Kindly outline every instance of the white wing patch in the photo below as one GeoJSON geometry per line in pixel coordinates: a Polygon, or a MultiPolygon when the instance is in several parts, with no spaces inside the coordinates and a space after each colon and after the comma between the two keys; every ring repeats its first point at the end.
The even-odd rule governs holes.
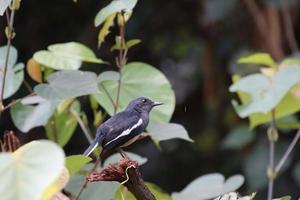
{"type": "Polygon", "coordinates": [[[99,144],[98,145],[98,141],[88,153],[86,153],[86,156],[89,156],[95,149],[99,144]]]}
{"type": "Polygon", "coordinates": [[[143,123],[143,120],[140,118],[138,122],[133,126],[131,128],[127,129],[124,131],[122,133],[112,140],[106,143],[105,146],[106,146],[111,143],[115,141],[121,137],[125,136],[130,134],[132,130],[133,130],[139,126],[143,123]]]}

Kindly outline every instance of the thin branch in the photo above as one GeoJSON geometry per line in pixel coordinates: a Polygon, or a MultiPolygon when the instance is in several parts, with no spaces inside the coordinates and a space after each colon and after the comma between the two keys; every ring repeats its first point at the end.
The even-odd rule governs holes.
{"type": "Polygon", "coordinates": [[[296,39],[294,33],[292,21],[288,6],[285,4],[283,0],[281,0],[283,20],[284,20],[284,25],[287,39],[289,47],[293,53],[297,52],[299,51],[299,47],[298,47],[296,39]]]}
{"type": "Polygon", "coordinates": [[[13,101],[8,104],[1,110],[0,111],[0,112],[4,112],[2,111],[6,110],[16,104],[20,102],[24,99],[28,97],[36,95],[34,94],[36,93],[32,93],[28,94],[28,95],[13,101]]]}
{"type": "Polygon", "coordinates": [[[299,128],[295,136],[290,144],[288,148],[285,152],[283,156],[280,160],[278,164],[276,165],[275,172],[278,173],[287,159],[290,154],[294,148],[298,141],[300,137],[300,130],[299,128]]]}
{"type": "Polygon", "coordinates": [[[115,110],[116,110],[115,106],[116,106],[114,101],[113,100],[112,96],[110,94],[106,88],[105,87],[103,83],[100,83],[100,84],[102,87],[105,93],[108,97],[115,110]]]}
{"type": "MultiPolygon", "coordinates": [[[[6,77],[7,74],[8,64],[10,49],[13,36],[13,30],[14,16],[15,12],[16,11],[12,10],[9,17],[8,16],[8,10],[6,10],[7,21],[9,18],[9,22],[7,26],[8,28],[7,40],[7,44],[5,56],[5,60],[3,69],[3,73],[1,86],[0,101],[0,107],[2,107],[3,109],[3,101],[6,77]]],[[[0,109],[1,111],[2,109],[0,108],[0,109]]]]}
{"type": "Polygon", "coordinates": [[[83,121],[79,115],[71,110],[70,110],[72,114],[76,119],[82,130],[85,136],[90,144],[94,141],[93,140],[91,136],[91,132],[88,127],[87,125],[86,127],[83,121]]]}
{"type": "MultiPolygon", "coordinates": [[[[275,115],[275,109],[273,109],[271,115],[272,113],[272,119],[271,130],[268,136],[269,140],[269,145],[270,143],[269,150],[269,158],[268,175],[268,200],[272,200],[273,191],[274,185],[274,178],[275,180],[274,171],[274,165],[275,147],[275,131],[278,131],[276,130],[275,115]]],[[[277,135],[277,132],[276,133],[277,135]]]]}

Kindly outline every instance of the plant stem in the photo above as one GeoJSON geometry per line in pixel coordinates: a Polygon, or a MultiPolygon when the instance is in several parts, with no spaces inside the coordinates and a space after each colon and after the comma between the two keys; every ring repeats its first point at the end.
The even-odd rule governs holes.
{"type": "Polygon", "coordinates": [[[274,169],[274,165],[275,147],[275,142],[276,140],[275,131],[277,135],[277,133],[275,119],[275,109],[273,109],[271,113],[272,117],[271,130],[269,134],[268,132],[269,146],[269,164],[267,172],[268,178],[268,200],[272,200],[273,191],[274,185],[275,174],[274,169]]]}
{"type": "Polygon", "coordinates": [[[3,69],[3,73],[1,86],[0,101],[0,112],[4,106],[3,105],[3,101],[5,85],[5,81],[7,73],[8,65],[9,55],[10,51],[11,43],[13,36],[13,28],[14,16],[15,12],[16,11],[12,10],[9,17],[9,12],[7,8],[6,13],[6,15],[8,23],[7,25],[8,29],[7,40],[7,46],[5,56],[5,60],[3,69]]]}
{"type": "Polygon", "coordinates": [[[290,154],[294,148],[300,137],[300,130],[299,128],[295,136],[290,144],[288,148],[285,152],[283,156],[280,160],[278,164],[277,164],[275,169],[275,173],[278,173],[287,159],[290,154]]]}
{"type": "Polygon", "coordinates": [[[6,105],[1,111],[1,112],[5,110],[6,110],[12,106],[20,102],[24,99],[28,97],[36,95],[34,94],[36,93],[32,93],[28,94],[28,95],[13,101],[6,105]]]}
{"type": "Polygon", "coordinates": [[[75,117],[83,132],[85,136],[90,144],[93,142],[89,128],[85,125],[83,121],[79,115],[71,110],[72,115],[75,117]]]}

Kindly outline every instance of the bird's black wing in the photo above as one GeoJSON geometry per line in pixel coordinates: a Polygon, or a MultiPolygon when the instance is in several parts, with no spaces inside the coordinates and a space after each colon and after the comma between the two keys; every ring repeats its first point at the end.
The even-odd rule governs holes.
{"type": "Polygon", "coordinates": [[[124,111],[124,112],[119,113],[114,116],[101,125],[98,130],[100,134],[104,136],[103,138],[104,138],[101,145],[106,149],[112,149],[125,143],[131,138],[135,136],[138,133],[143,131],[143,121],[138,115],[128,112],[124,111]]]}

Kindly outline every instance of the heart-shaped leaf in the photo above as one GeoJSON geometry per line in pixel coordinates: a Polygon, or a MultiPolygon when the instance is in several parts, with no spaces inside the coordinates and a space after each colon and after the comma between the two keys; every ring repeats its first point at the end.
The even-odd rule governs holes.
{"type": "Polygon", "coordinates": [[[120,12],[124,10],[129,11],[131,11],[135,6],[137,2],[137,0],[113,0],[112,2],[98,12],[95,18],[95,19],[94,23],[96,27],[102,24],[108,17],[117,12],[120,12]]]}
{"type": "Polygon", "coordinates": [[[80,43],[74,42],[70,42],[66,43],[63,43],[55,44],[48,46],[48,50],[42,50],[35,53],[33,57],[35,61],[36,61],[42,65],[45,66],[58,70],[69,70],[73,69],[74,70],[79,69],[83,61],[84,62],[99,63],[99,64],[104,62],[101,59],[97,58],[93,51],[84,45],[80,43]]]}
{"type": "Polygon", "coordinates": [[[149,128],[148,131],[150,132],[150,136],[155,140],[160,141],[178,138],[181,139],[191,142],[193,142],[193,141],[189,136],[186,130],[182,125],[174,123],[165,123],[161,124],[157,124],[154,126],[149,128]]]}
{"type": "Polygon", "coordinates": [[[85,72],[77,70],[68,70],[66,71],[59,71],[52,74],[48,77],[48,84],[40,84],[35,87],[34,90],[37,94],[46,99],[53,100],[62,100],[75,97],[91,94],[97,93],[99,92],[97,78],[96,74],[92,72],[85,72]]]}
{"type": "Polygon", "coordinates": [[[240,117],[244,118],[251,114],[260,112],[265,114],[269,112],[279,104],[279,103],[285,96],[292,87],[300,81],[300,67],[292,66],[279,70],[273,77],[269,77],[263,74],[255,74],[247,76],[241,79],[230,87],[230,91],[233,92],[241,91],[246,93],[251,96],[250,102],[245,103],[241,106],[234,102],[233,104],[240,117]]]}
{"type": "Polygon", "coordinates": [[[0,3],[0,15],[2,16],[3,15],[5,11],[8,7],[10,4],[12,0],[1,0],[0,3]]]}
{"type": "Polygon", "coordinates": [[[43,192],[48,186],[58,178],[64,166],[64,151],[54,143],[46,140],[37,141],[31,142],[23,146],[13,153],[0,153],[0,172],[1,176],[0,195],[2,200],[40,200],[43,192]]]}
{"type": "Polygon", "coordinates": [[[39,104],[35,106],[31,105],[25,105],[21,103],[18,103],[12,106],[10,110],[11,116],[13,121],[17,128],[23,132],[27,132],[31,129],[35,127],[42,126],[46,124],[48,120],[54,112],[55,108],[58,103],[54,101],[49,101],[45,100],[39,104]]]}
{"type": "MultiPolygon", "coordinates": [[[[175,105],[175,96],[170,84],[166,77],[158,70],[152,66],[147,64],[138,62],[133,62],[135,63],[130,63],[124,66],[121,71],[122,75],[121,94],[119,103],[118,112],[125,109],[130,101],[138,97],[144,96],[149,98],[155,101],[161,102],[165,104],[154,108],[151,112],[150,117],[150,122],[149,127],[159,123],[165,123],[169,121],[173,113],[175,105]]],[[[112,115],[114,112],[113,106],[109,98],[105,92],[101,92],[95,96],[99,104],[105,109],[108,114],[112,115]]],[[[118,85],[118,81],[108,80],[101,83],[106,89],[114,101],[117,96],[118,85]]]]}
{"type": "Polygon", "coordinates": [[[189,199],[190,200],[202,200],[209,199],[234,191],[240,187],[243,184],[244,180],[243,176],[239,175],[236,175],[231,177],[225,181],[224,175],[216,173],[212,173],[214,174],[210,174],[204,175],[198,178],[193,181],[180,192],[178,193],[176,192],[172,193],[172,199],[175,200],[189,199]]]}

